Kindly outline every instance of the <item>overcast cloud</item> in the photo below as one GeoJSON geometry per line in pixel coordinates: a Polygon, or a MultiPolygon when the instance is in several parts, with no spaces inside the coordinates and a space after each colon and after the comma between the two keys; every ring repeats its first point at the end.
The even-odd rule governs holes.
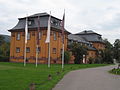
{"type": "Polygon", "coordinates": [[[6,34],[10,35],[10,33],[6,30],[10,29],[16,25],[18,21],[17,17],[18,18],[26,16],[26,14],[30,15],[32,14],[45,12],[49,13],[51,11],[53,16],[57,17],[62,19],[62,17],[64,9],[66,10],[66,20],[65,24],[66,29],[72,33],[76,33],[80,32],[84,30],[92,30],[103,35],[104,38],[108,38],[109,41],[113,43],[115,39],[120,38],[120,0],[0,0],[0,34],[6,34]]]}

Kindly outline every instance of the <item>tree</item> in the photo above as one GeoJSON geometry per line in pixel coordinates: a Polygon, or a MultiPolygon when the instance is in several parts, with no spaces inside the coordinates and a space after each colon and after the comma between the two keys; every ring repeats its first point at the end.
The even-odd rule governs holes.
{"type": "Polygon", "coordinates": [[[10,43],[9,42],[5,42],[4,39],[4,37],[0,35],[0,61],[9,61],[9,57],[10,49],[10,43]]]}
{"type": "Polygon", "coordinates": [[[118,62],[120,63],[120,39],[116,39],[114,43],[114,57],[117,61],[118,62]]]}
{"type": "Polygon", "coordinates": [[[64,60],[65,64],[68,64],[70,59],[70,52],[66,51],[64,53],[64,60]]]}
{"type": "Polygon", "coordinates": [[[9,56],[10,48],[10,43],[5,42],[5,43],[2,44],[0,50],[2,54],[2,56],[9,56]]]}
{"type": "Polygon", "coordinates": [[[4,39],[4,38],[1,34],[0,36],[0,46],[5,42],[4,39]]]}
{"type": "Polygon", "coordinates": [[[83,59],[83,55],[86,55],[87,54],[87,50],[85,46],[83,46],[78,43],[71,43],[73,44],[69,45],[69,48],[72,52],[75,57],[75,64],[80,64],[82,59],[83,59]]]}
{"type": "Polygon", "coordinates": [[[113,63],[113,47],[111,43],[106,39],[104,41],[105,45],[105,49],[103,50],[99,50],[99,55],[97,59],[100,59],[102,60],[99,60],[101,64],[102,63],[113,63]]]}

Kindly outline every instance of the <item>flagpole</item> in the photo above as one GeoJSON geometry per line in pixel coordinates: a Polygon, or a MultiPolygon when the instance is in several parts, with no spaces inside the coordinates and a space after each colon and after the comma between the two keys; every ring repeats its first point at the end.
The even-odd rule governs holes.
{"type": "Polygon", "coordinates": [[[39,49],[38,51],[39,44],[39,40],[40,36],[39,38],[40,28],[40,21],[39,17],[41,16],[38,16],[38,28],[37,33],[36,37],[37,35],[36,40],[36,62],[35,63],[37,68],[38,64],[38,55],[39,49]]]}
{"type": "Polygon", "coordinates": [[[51,10],[50,13],[48,24],[49,26],[48,25],[49,31],[49,37],[48,50],[48,68],[50,68],[50,35],[51,23],[51,10]]]}
{"type": "Polygon", "coordinates": [[[62,70],[64,67],[64,28],[65,24],[64,26],[65,22],[65,9],[64,11],[62,23],[62,70]]]}
{"type": "Polygon", "coordinates": [[[25,46],[24,51],[25,49],[24,54],[24,66],[26,66],[26,44],[25,42],[25,46]]]}
{"type": "Polygon", "coordinates": [[[26,15],[26,19],[25,28],[25,42],[24,55],[24,66],[26,66],[26,48],[27,40],[28,28],[28,19],[26,15]]]}
{"type": "Polygon", "coordinates": [[[48,43],[48,69],[50,66],[50,35],[51,23],[51,11],[48,19],[48,26],[47,35],[45,43],[48,43]]]}
{"type": "Polygon", "coordinates": [[[38,58],[38,44],[36,47],[36,66],[37,68],[38,58]]]}
{"type": "Polygon", "coordinates": [[[48,67],[50,67],[50,41],[48,44],[48,67]]]}
{"type": "Polygon", "coordinates": [[[63,42],[63,46],[62,49],[63,47],[62,54],[62,70],[64,67],[64,44],[63,42]]]}

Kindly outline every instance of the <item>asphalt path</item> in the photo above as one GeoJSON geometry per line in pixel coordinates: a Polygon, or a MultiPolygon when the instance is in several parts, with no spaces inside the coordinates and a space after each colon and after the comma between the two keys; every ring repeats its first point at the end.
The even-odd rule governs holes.
{"type": "Polygon", "coordinates": [[[115,75],[108,73],[108,71],[117,66],[113,65],[110,65],[112,66],[107,66],[94,68],[84,69],[72,71],[65,75],[61,81],[59,82],[58,83],[53,89],[54,90],[120,90],[120,75],[115,75]]]}

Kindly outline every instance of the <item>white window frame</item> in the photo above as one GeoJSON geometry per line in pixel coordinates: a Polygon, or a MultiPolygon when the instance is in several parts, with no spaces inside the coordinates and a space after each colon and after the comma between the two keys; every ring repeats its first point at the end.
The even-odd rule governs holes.
{"type": "Polygon", "coordinates": [[[27,40],[30,40],[30,36],[31,38],[30,34],[31,35],[29,31],[27,35],[27,40]]]}
{"type": "Polygon", "coordinates": [[[57,33],[55,31],[53,34],[54,40],[57,40],[57,33]]]}
{"type": "Polygon", "coordinates": [[[26,52],[29,53],[30,53],[30,47],[26,47],[26,52]]]}
{"type": "Polygon", "coordinates": [[[18,47],[16,47],[16,53],[20,53],[20,48],[18,47]]]}
{"type": "Polygon", "coordinates": [[[16,39],[19,40],[20,40],[20,33],[17,33],[17,35],[16,39]]]}
{"type": "Polygon", "coordinates": [[[42,32],[40,30],[39,35],[39,41],[42,37],[42,32]]]}

